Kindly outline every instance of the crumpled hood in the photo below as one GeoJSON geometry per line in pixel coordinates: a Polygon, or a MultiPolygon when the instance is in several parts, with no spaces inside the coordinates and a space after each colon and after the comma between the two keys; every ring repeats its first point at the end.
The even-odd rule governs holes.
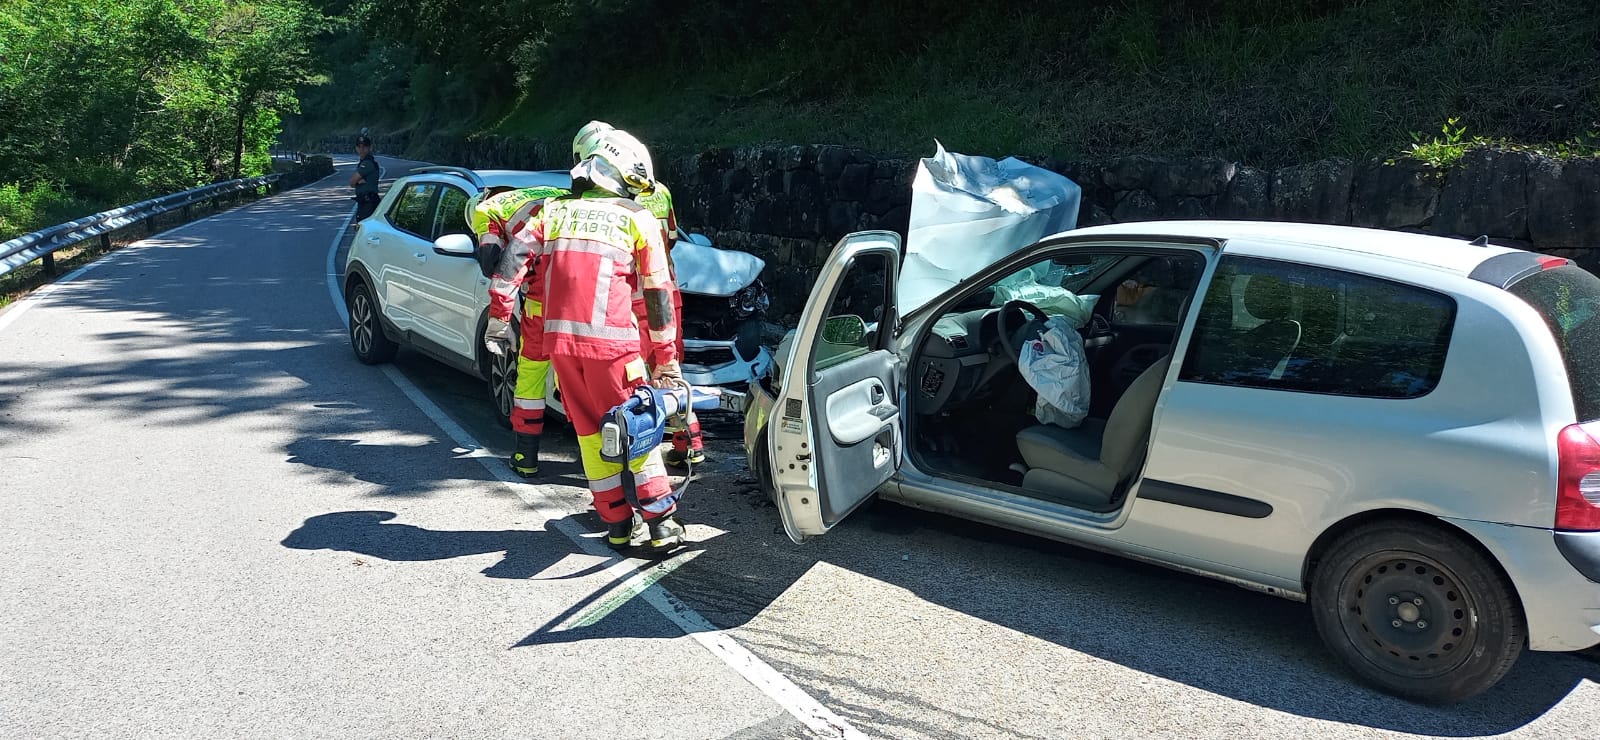
{"type": "Polygon", "coordinates": [[[700,234],[691,234],[688,239],[680,239],[672,249],[671,256],[679,289],[686,293],[730,297],[755,281],[764,267],[764,260],[749,253],[715,248],[700,234]]]}

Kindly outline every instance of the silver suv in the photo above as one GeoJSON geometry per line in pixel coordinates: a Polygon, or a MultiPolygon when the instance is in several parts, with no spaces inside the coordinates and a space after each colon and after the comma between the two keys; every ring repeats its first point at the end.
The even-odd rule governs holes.
{"type": "Polygon", "coordinates": [[[953,263],[903,251],[895,233],[866,231],[845,237],[825,264],[774,382],[755,383],[745,428],[752,468],[778,504],[786,530],[795,541],[827,532],[872,495],[1146,560],[1309,604],[1322,639],[1355,674],[1383,690],[1423,701],[1454,702],[1484,691],[1502,678],[1524,649],[1572,652],[1600,641],[1600,280],[1564,259],[1474,242],[1364,229],[1280,223],[1166,222],[1114,225],[1066,232],[949,279],[952,287],[918,308],[896,303],[901,259],[953,263]],[[1019,348],[1040,334],[1048,317],[1091,306],[1080,334],[1091,391],[1087,419],[1071,429],[1038,421],[1033,391],[1019,373],[1019,348]]]}
{"type": "MultiPolygon", "coordinates": [[[[444,165],[418,168],[392,185],[372,216],[360,222],[347,258],[343,288],[350,316],[351,348],[362,363],[375,364],[390,361],[400,346],[408,346],[454,368],[486,380],[502,424],[509,425],[516,381],[516,359],[487,352],[481,340],[489,303],[488,283],[477,262],[475,240],[463,214],[468,200],[487,189],[541,186],[569,188],[570,176],[563,171],[472,170],[444,165]]],[[[759,277],[765,262],[749,253],[718,249],[702,234],[681,234],[672,256],[684,303],[684,375],[695,386],[741,385],[770,372],[771,354],[760,342],[767,297],[759,277]]],[[[563,416],[558,377],[548,402],[550,411],[563,416]]],[[[728,404],[741,398],[737,392],[723,395],[728,404]]]]}

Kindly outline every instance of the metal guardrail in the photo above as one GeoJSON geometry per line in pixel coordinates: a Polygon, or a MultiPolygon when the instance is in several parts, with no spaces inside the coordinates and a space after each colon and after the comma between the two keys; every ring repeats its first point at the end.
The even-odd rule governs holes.
{"type": "Polygon", "coordinates": [[[45,258],[47,270],[53,271],[53,256],[56,251],[98,236],[108,243],[111,232],[177,209],[185,209],[190,206],[216,197],[258,188],[271,184],[280,178],[280,173],[215,183],[197,188],[128,205],[24,235],[0,244],[0,277],[36,259],[45,258]]]}

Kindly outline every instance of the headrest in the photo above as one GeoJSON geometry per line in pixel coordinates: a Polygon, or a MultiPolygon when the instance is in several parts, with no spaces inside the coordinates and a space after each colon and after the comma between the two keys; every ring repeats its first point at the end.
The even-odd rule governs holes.
{"type": "Polygon", "coordinates": [[[1293,299],[1292,286],[1281,278],[1273,275],[1253,275],[1248,281],[1243,298],[1245,308],[1254,317],[1267,321],[1285,320],[1293,311],[1293,299]]]}

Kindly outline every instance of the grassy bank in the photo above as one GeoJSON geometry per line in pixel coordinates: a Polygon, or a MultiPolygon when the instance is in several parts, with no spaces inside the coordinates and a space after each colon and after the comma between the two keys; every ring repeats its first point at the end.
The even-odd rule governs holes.
{"type": "MultiPolygon", "coordinates": [[[[764,2],[602,2],[551,21],[552,35],[521,47],[511,62],[519,83],[475,98],[444,77],[396,99],[405,103],[362,119],[385,127],[462,133],[483,132],[559,140],[593,117],[633,129],[651,144],[683,148],[772,142],[841,143],[890,153],[927,154],[935,137],[951,148],[975,153],[1094,157],[1133,153],[1218,156],[1263,165],[1400,153],[1417,141],[1441,144],[1440,124],[1454,117],[1463,142],[1479,137],[1590,154],[1600,133],[1600,15],[1587,0],[1478,0],[1333,2],[1329,0],[1195,0],[1055,3],[1044,9],[1016,4],[889,0],[868,4],[826,0],[800,6],[764,2]],[[617,53],[594,55],[609,44],[617,53]]],[[[296,123],[306,130],[332,127],[314,111],[296,123]]]]}

